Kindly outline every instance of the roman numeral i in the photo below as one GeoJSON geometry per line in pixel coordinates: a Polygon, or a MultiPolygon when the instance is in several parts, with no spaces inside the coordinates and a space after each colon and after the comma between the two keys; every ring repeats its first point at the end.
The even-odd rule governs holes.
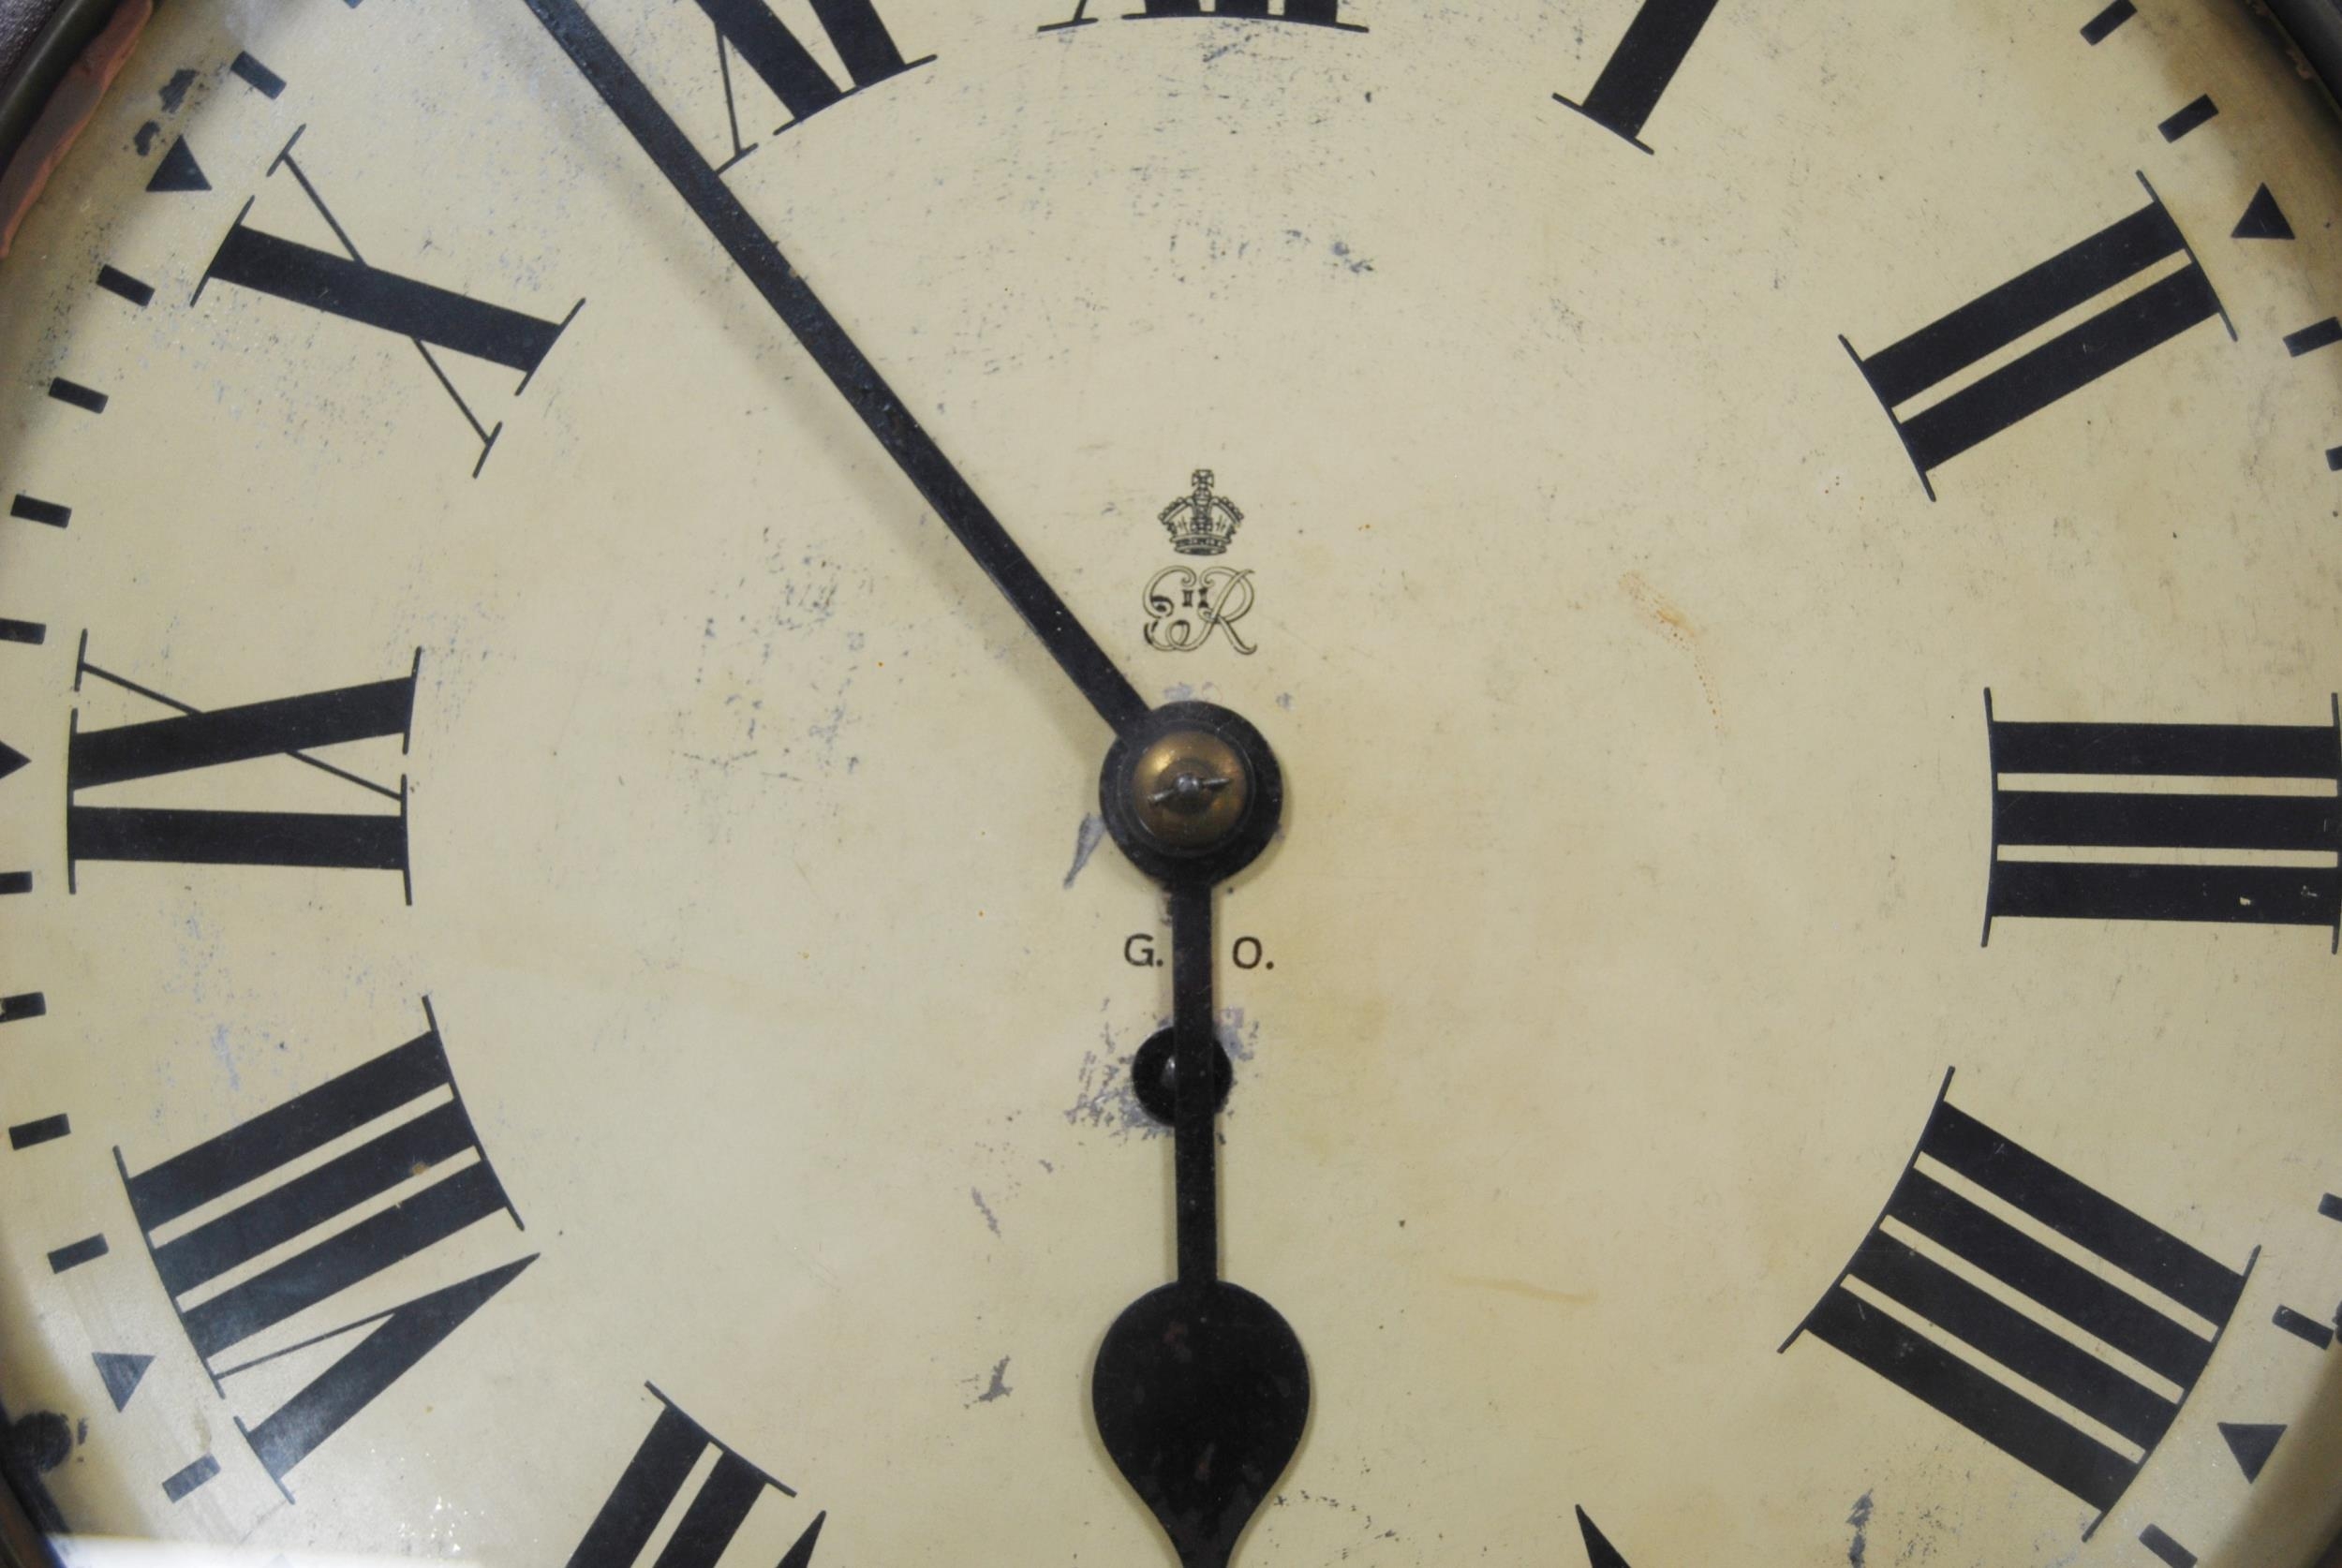
{"type": "Polygon", "coordinates": [[[2250,1270],[2231,1270],[1939,1097],[1908,1168],[1843,1275],[1781,1349],[1810,1333],[2104,1514],[2120,1498],[2170,1427],[2235,1310],[2250,1270]]]}

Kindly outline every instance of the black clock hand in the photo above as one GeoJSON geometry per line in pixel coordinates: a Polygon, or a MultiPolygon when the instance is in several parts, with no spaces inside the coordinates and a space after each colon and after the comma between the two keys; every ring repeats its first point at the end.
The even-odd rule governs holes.
{"type": "Polygon", "coordinates": [[[1233,714],[1203,703],[1175,703],[1155,711],[1138,732],[1123,737],[1109,757],[1101,793],[1107,821],[1125,851],[1169,890],[1173,955],[1173,1102],[1177,1279],[1127,1307],[1104,1336],[1093,1370],[1092,1408],[1106,1452],[1171,1538],[1183,1568],[1226,1568],[1241,1534],[1294,1455],[1307,1423],[1311,1382],[1300,1342],[1283,1318],[1264,1299],[1219,1278],[1216,1166],[1220,1052],[1215,1036],[1213,888],[1265,848],[1282,810],[1282,780],[1276,762],[1257,731],[1233,714]]]}
{"type": "Polygon", "coordinates": [[[766,234],[574,0],[525,0],[546,29],[867,425],[882,447],[1034,631],[1085,697],[1119,735],[1128,733],[1149,709],[1147,704],[766,234]]]}
{"type": "Polygon", "coordinates": [[[1174,1178],[1178,1277],[1182,1285],[1208,1285],[1218,1277],[1216,1087],[1213,954],[1213,891],[1208,884],[1179,884],[1171,889],[1175,1087],[1174,1178]]]}

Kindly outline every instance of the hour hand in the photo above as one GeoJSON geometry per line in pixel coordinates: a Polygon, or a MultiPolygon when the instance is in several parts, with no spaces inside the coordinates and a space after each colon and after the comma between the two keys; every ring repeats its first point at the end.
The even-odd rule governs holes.
{"type": "Polygon", "coordinates": [[[1164,1529],[1185,1568],[1227,1568],[1238,1540],[1297,1449],[1310,1410],[1310,1377],[1299,1339],[1281,1314],[1262,1297],[1217,1277],[1216,1205],[1211,955],[1212,894],[1208,884],[1175,888],[1172,895],[1176,1060],[1176,1191],[1180,1278],[1138,1298],[1119,1316],[1106,1334],[1093,1369],[1092,1403],[1101,1439],[1117,1467],[1164,1529]]]}
{"type": "Polygon", "coordinates": [[[1299,1339],[1281,1314],[1263,1298],[1219,1278],[1215,1120],[1220,1087],[1213,971],[1213,888],[1260,852],[1277,827],[1282,787],[1275,761],[1260,733],[1236,715],[1207,704],[1179,703],[1159,710],[1112,749],[1102,784],[1102,806],[1119,843],[1169,889],[1173,955],[1173,1108],[1178,1279],[1134,1301],[1108,1328],[1093,1368],[1092,1405],[1101,1439],[1117,1467],[1162,1525],[1186,1568],[1226,1568],[1247,1525],[1270,1493],[1299,1444],[1310,1411],[1310,1375],[1299,1339]]]}

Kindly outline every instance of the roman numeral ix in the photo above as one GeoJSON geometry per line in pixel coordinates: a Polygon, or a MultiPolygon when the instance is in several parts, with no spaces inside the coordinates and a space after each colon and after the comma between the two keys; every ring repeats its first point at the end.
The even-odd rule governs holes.
{"type": "Polygon", "coordinates": [[[118,1147],[114,1156],[153,1263],[186,1334],[215,1386],[244,1371],[343,1335],[363,1330],[352,1347],[257,1425],[237,1424],[256,1457],[281,1488],[289,1472],[450,1336],[534,1261],[534,1253],[376,1313],[225,1366],[229,1352],[501,1211],[520,1224],[468,1118],[434,1019],[425,1033],[143,1172],[131,1174],[118,1147]]]}
{"type": "MultiPolygon", "coordinates": [[[[660,1405],[660,1413],[569,1561],[568,1568],[631,1568],[640,1561],[657,1527],[679,1501],[687,1479],[712,1448],[719,1457],[694,1493],[656,1561],[656,1568],[714,1568],[759,1500],[769,1491],[794,1498],[795,1492],[716,1440],[654,1385],[645,1385],[660,1405]]],[[[780,1561],[779,1568],[809,1568],[826,1515],[817,1515],[780,1561]]]]}
{"type": "Polygon", "coordinates": [[[2208,1362],[2242,1295],[2250,1269],[2232,1271],[1939,1097],[1908,1168],[1843,1275],[1781,1349],[1810,1333],[2101,1512],[2111,1510],[2159,1443],[2208,1362]]]}
{"type": "Polygon", "coordinates": [[[87,661],[85,634],[75,680],[90,675],[171,710],[172,716],[99,730],[82,730],[76,708],[68,741],[67,831],[69,889],[77,888],[80,864],[94,861],[265,865],[385,870],[408,878],[405,777],[393,788],[319,759],[314,750],[356,741],[396,737],[405,752],[422,653],[403,676],[205,712],[87,661]],[[88,804],[82,791],[270,757],[288,757],[393,803],[392,809],[354,813],[125,806],[88,804]]]}
{"type": "Polygon", "coordinates": [[[2335,720],[2321,726],[2011,722],[1995,717],[1989,690],[1986,703],[1994,796],[1994,840],[1985,935],[2004,917],[2243,923],[2326,926],[2342,944],[2342,700],[2329,698],[2335,720]],[[2275,792],[2273,780],[2293,785],[2296,792],[2275,792]]]}
{"type": "Polygon", "coordinates": [[[1841,339],[1891,422],[1933,500],[1932,470],[2202,322],[2225,316],[2220,302],[2175,223],[2149,185],[2146,206],[1874,354],[1863,356],[1841,339]],[[1965,374],[2070,312],[2094,306],[2091,315],[1987,372],[1968,378],[1965,374]]]}

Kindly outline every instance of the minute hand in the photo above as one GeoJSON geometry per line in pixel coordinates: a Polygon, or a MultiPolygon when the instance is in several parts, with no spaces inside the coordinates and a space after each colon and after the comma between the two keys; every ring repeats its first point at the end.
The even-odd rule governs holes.
{"type": "Polygon", "coordinates": [[[773,309],[928,503],[1017,611],[1096,711],[1119,735],[1147,712],[1147,704],[784,256],[575,0],[524,0],[577,67],[773,309]]]}

